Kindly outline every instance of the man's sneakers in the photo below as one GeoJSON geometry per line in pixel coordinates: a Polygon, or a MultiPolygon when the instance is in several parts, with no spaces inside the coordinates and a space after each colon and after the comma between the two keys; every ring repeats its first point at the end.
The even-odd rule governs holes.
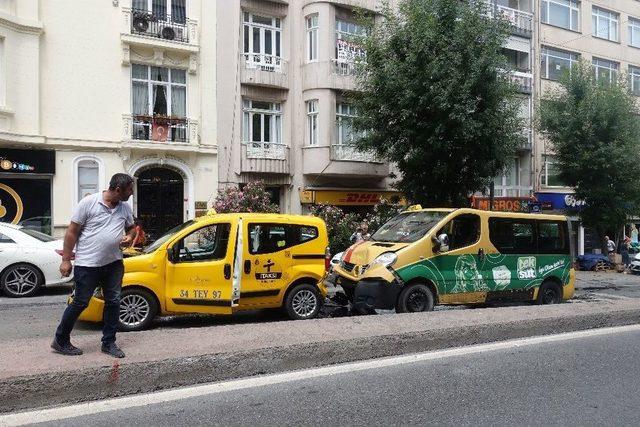
{"type": "Polygon", "coordinates": [[[72,345],[70,342],[65,344],[59,344],[55,337],[50,347],[55,351],[66,356],[76,356],[84,354],[82,350],[72,345]]]}
{"type": "Polygon", "coordinates": [[[123,358],[125,357],[125,353],[114,343],[109,343],[105,344],[102,344],[101,351],[106,354],[108,354],[116,358],[123,358]]]}

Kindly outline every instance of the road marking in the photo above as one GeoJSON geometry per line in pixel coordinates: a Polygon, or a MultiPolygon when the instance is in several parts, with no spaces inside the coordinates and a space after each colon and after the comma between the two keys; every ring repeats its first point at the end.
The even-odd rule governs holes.
{"type": "Polygon", "coordinates": [[[318,368],[262,376],[180,388],[163,391],[97,401],[39,410],[0,415],[0,426],[17,426],[29,424],[56,421],[123,409],[140,407],[209,395],[269,385],[286,383],[309,379],[420,362],[522,347],[535,345],[621,333],[640,331],[640,324],[616,327],[604,328],[550,335],[533,337],[448,349],[356,362],[334,365],[318,368]]]}
{"type": "Polygon", "coordinates": [[[632,297],[624,296],[620,295],[616,295],[604,293],[596,292],[598,293],[594,293],[596,296],[601,297],[599,296],[604,297],[612,299],[623,299],[621,300],[628,299],[635,299],[632,297]]]}

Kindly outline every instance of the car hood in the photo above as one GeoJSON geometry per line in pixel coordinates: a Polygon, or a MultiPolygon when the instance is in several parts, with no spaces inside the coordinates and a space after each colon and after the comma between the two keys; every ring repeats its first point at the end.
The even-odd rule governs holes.
{"type": "Polygon", "coordinates": [[[363,241],[365,242],[360,242],[353,245],[346,250],[342,258],[342,261],[358,265],[363,265],[371,263],[378,255],[387,252],[395,252],[407,246],[409,243],[378,242],[370,241],[363,241]]]}

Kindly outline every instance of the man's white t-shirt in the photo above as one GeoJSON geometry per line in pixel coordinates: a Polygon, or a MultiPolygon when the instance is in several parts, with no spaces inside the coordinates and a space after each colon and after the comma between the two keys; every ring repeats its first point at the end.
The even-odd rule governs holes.
{"type": "Polygon", "coordinates": [[[125,202],[119,202],[116,208],[112,209],[105,204],[101,192],[84,197],[78,204],[71,217],[71,221],[81,226],[81,231],[76,245],[75,266],[99,267],[122,259],[122,253],[120,249],[120,243],[127,228],[134,226],[132,208],[125,202]]]}

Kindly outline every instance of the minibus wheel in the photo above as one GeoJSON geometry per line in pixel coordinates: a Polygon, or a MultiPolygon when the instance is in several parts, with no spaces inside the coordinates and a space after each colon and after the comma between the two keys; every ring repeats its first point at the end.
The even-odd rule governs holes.
{"type": "Polygon", "coordinates": [[[432,292],[426,284],[418,283],[405,287],[400,294],[396,306],[396,312],[401,313],[432,311],[434,307],[434,297],[432,292]]]}
{"type": "Polygon", "coordinates": [[[301,284],[294,287],[287,295],[285,302],[285,308],[289,317],[294,320],[310,319],[316,317],[321,307],[321,297],[316,287],[310,284],[301,284]]]}
{"type": "Polygon", "coordinates": [[[158,305],[154,296],[148,291],[138,288],[126,288],[122,290],[119,319],[119,329],[122,331],[137,331],[147,329],[155,317],[158,311],[158,305]]]}
{"type": "Polygon", "coordinates": [[[552,281],[546,281],[539,287],[536,303],[539,304],[558,304],[562,302],[562,290],[561,286],[557,283],[552,281]]]}

